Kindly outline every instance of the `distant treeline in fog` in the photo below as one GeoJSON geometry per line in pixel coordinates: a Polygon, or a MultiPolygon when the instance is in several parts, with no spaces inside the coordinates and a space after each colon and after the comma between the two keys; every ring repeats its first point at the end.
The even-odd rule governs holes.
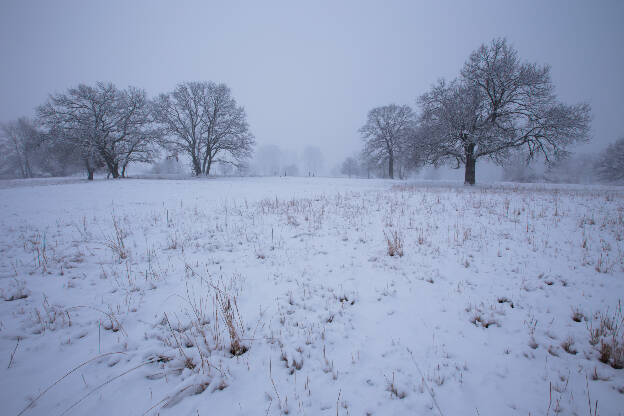
{"type": "Polygon", "coordinates": [[[571,153],[572,145],[590,141],[591,108],[587,103],[565,104],[558,100],[548,66],[522,61],[517,52],[505,39],[494,39],[471,53],[455,79],[449,81],[441,79],[416,99],[416,110],[407,105],[390,104],[371,109],[359,131],[364,144],[361,152],[344,160],[340,166],[327,167],[320,147],[310,143],[300,154],[271,145],[257,147],[244,108],[237,103],[227,85],[210,82],[187,82],[178,84],[173,91],[149,98],[144,90],[132,86],[121,90],[112,83],[82,84],[51,96],[36,109],[36,116],[3,123],[0,130],[0,177],[64,176],[84,171],[90,180],[98,170],[113,178],[126,177],[129,165],[151,164],[153,173],[182,173],[190,168],[193,174],[293,176],[343,175],[350,177],[372,177],[405,178],[426,167],[431,171],[442,166],[463,169],[465,184],[475,185],[477,161],[487,161],[503,168],[503,180],[524,182],[545,181],[574,183],[617,182],[624,179],[624,137],[597,154],[571,153]]]}

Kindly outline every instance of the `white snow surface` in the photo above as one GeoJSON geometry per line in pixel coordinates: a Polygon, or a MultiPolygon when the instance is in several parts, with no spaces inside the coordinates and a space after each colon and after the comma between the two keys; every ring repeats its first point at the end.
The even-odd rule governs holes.
{"type": "Polygon", "coordinates": [[[623,188],[500,184],[471,187],[450,183],[318,178],[222,178],[177,180],[9,181],[0,186],[0,409],[1,415],[246,415],[250,414],[361,415],[594,415],[624,415],[624,370],[617,368],[618,346],[624,346],[621,300],[624,296],[624,195],[623,188]],[[401,240],[404,256],[389,256],[387,238],[401,240]],[[600,349],[614,348],[610,358],[601,357],[600,349]]]}

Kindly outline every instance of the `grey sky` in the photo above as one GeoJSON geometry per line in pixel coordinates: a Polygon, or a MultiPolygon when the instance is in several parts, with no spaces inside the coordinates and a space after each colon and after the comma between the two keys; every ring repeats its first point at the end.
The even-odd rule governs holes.
{"type": "Polygon", "coordinates": [[[310,143],[321,147],[329,164],[334,164],[361,147],[357,129],[364,123],[367,111],[374,106],[394,103],[414,105],[415,98],[440,77],[455,77],[471,51],[494,37],[505,36],[518,50],[522,59],[550,64],[559,96],[566,102],[589,101],[594,111],[594,143],[585,149],[599,149],[624,134],[624,1],[469,1],[447,2],[388,1],[256,2],[54,1],[1,1],[0,10],[0,122],[28,114],[52,92],[58,92],[82,82],[111,81],[122,87],[133,85],[145,88],[150,95],[171,90],[178,81],[209,80],[228,83],[238,101],[246,108],[251,126],[259,144],[275,144],[298,151],[310,143]]]}

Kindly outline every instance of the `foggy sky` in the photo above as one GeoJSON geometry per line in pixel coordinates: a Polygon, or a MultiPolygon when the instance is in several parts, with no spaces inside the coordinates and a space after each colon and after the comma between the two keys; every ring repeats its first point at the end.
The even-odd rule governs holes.
{"type": "Polygon", "coordinates": [[[371,107],[393,103],[415,105],[415,99],[440,77],[456,77],[470,52],[495,37],[505,37],[517,48],[522,59],[551,65],[553,79],[560,99],[568,103],[587,101],[593,106],[593,142],[583,150],[598,150],[624,134],[624,1],[460,1],[456,2],[378,1],[269,2],[262,1],[236,2],[74,1],[1,1],[0,15],[0,121],[34,115],[34,107],[42,103],[50,92],[60,92],[81,82],[112,81],[120,87],[131,85],[145,88],[150,95],[172,90],[179,81],[206,80],[228,83],[237,101],[246,108],[249,122],[259,144],[275,144],[298,152],[308,144],[321,147],[329,166],[362,148],[358,131],[371,107]]]}

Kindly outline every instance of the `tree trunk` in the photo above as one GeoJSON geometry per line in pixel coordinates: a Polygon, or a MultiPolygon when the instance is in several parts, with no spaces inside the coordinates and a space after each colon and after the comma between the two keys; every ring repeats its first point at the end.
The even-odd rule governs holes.
{"type": "Polygon", "coordinates": [[[196,156],[192,156],[192,160],[193,166],[194,175],[197,176],[201,175],[202,171],[202,167],[200,161],[196,156]]]}
{"type": "Polygon", "coordinates": [[[88,180],[91,181],[94,179],[94,172],[95,168],[91,167],[91,165],[88,158],[85,158],[85,163],[88,174],[88,180]]]}
{"type": "Polygon", "coordinates": [[[32,178],[33,176],[31,167],[29,161],[27,154],[25,157],[25,171],[26,175],[28,178],[32,178]]]}
{"type": "Polygon", "coordinates": [[[212,160],[212,158],[208,158],[205,168],[205,175],[208,176],[210,172],[211,168],[212,160]]]}
{"type": "Polygon", "coordinates": [[[465,147],[465,154],[466,158],[465,171],[465,185],[474,185],[476,177],[476,159],[474,156],[474,144],[470,144],[465,147]]]}
{"type": "Polygon", "coordinates": [[[390,179],[394,179],[394,159],[392,155],[391,155],[389,159],[389,168],[388,172],[390,179]]]}
{"type": "Polygon", "coordinates": [[[205,174],[206,172],[206,167],[208,158],[206,153],[206,155],[203,158],[202,164],[201,167],[201,172],[205,174]]]}
{"type": "Polygon", "coordinates": [[[116,162],[112,162],[107,160],[106,163],[110,175],[115,179],[119,177],[119,170],[118,163],[116,162]]]}

